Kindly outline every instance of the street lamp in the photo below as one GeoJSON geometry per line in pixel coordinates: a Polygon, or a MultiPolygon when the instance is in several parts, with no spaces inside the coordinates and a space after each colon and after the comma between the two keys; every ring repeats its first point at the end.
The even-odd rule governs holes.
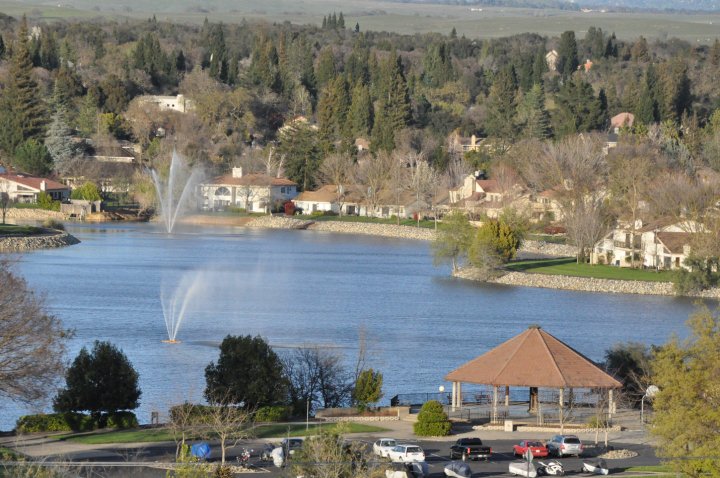
{"type": "Polygon", "coordinates": [[[651,399],[659,392],[659,388],[654,385],[649,385],[641,399],[641,424],[644,424],[644,401],[646,398],[651,399]]]}
{"type": "Polygon", "coordinates": [[[444,400],[443,394],[445,390],[445,389],[444,385],[440,385],[438,388],[440,401],[441,404],[444,400]]]}
{"type": "Polygon", "coordinates": [[[310,430],[309,429],[309,420],[310,400],[310,396],[308,396],[306,400],[306,431],[310,430]]]}

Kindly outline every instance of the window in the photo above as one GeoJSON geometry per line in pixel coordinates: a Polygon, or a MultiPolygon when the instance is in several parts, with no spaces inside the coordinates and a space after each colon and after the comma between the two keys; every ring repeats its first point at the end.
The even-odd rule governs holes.
{"type": "Polygon", "coordinates": [[[230,190],[226,187],[220,187],[216,189],[214,195],[217,196],[229,196],[230,194],[230,190]]]}

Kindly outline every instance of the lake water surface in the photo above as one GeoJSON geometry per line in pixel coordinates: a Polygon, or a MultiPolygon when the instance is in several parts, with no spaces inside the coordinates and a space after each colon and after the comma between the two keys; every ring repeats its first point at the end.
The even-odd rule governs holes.
{"type": "MultiPolygon", "coordinates": [[[[142,392],[139,419],[146,423],[153,409],[164,414],[170,404],[200,399],[204,386],[204,367],[218,356],[217,344],[228,334],[262,335],[281,352],[287,347],[318,344],[337,348],[351,363],[356,356],[359,330],[365,328],[370,339],[369,365],[383,372],[385,401],[397,393],[436,391],[446,373],[526,329],[531,324],[536,324],[594,360],[602,360],[605,350],[618,341],[637,341],[656,344],[665,342],[672,334],[686,335],[685,321],[695,307],[691,300],[667,297],[598,294],[480,284],[452,279],[447,268],[434,268],[428,243],[307,231],[257,230],[242,228],[182,228],[170,236],[152,224],[111,224],[103,225],[68,225],[68,230],[83,242],[70,247],[24,254],[18,266],[32,287],[46,292],[48,307],[76,333],[69,346],[69,361],[84,346],[91,346],[94,340],[109,340],[121,347],[138,370],[142,392]],[[193,296],[178,335],[181,344],[162,344],[167,335],[159,296],[181,282],[193,283],[193,296]]],[[[0,403],[0,429],[11,429],[18,416],[28,411],[11,403],[0,403]]]]}

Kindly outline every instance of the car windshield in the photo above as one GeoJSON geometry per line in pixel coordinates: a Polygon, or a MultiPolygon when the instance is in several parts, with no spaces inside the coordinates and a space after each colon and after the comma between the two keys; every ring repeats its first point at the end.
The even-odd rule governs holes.
{"type": "Polygon", "coordinates": [[[396,441],[394,440],[384,440],[380,442],[381,444],[381,446],[388,446],[392,447],[396,446],[396,441]]]}
{"type": "Polygon", "coordinates": [[[569,444],[580,444],[580,440],[576,437],[567,437],[564,439],[564,443],[569,444]]]}
{"type": "Polygon", "coordinates": [[[418,447],[413,446],[411,447],[407,447],[407,453],[420,453],[423,451],[418,447]]]}
{"type": "Polygon", "coordinates": [[[527,446],[532,447],[541,447],[544,445],[540,442],[534,441],[532,442],[527,442],[527,446]]]}

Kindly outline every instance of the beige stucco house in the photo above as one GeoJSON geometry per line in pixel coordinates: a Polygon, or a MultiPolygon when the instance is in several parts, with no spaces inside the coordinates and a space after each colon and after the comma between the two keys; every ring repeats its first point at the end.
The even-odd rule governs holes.
{"type": "Polygon", "coordinates": [[[243,174],[242,168],[238,167],[233,169],[231,174],[218,177],[199,186],[200,208],[204,210],[222,210],[228,207],[236,207],[246,209],[247,212],[268,212],[297,196],[297,183],[285,178],[279,178],[257,173],[243,174]]]}

